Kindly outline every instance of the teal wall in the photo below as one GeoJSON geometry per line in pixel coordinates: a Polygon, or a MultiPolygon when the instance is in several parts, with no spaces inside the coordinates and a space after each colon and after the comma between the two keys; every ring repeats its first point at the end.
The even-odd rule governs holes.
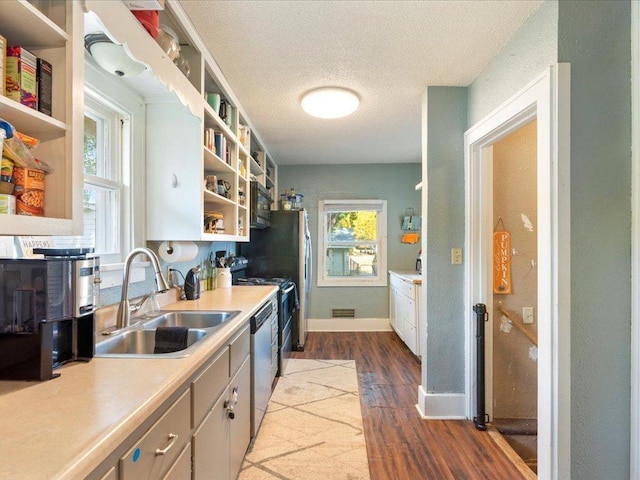
{"type": "Polygon", "coordinates": [[[389,269],[404,270],[413,270],[420,245],[401,244],[401,218],[408,207],[413,207],[416,214],[420,214],[420,192],[414,188],[421,178],[421,164],[384,164],[301,166],[286,165],[280,166],[278,172],[278,183],[281,190],[293,188],[304,195],[304,208],[308,210],[313,250],[313,268],[312,291],[309,303],[309,317],[313,319],[324,319],[331,318],[331,308],[355,308],[357,318],[388,318],[388,287],[317,287],[318,217],[318,201],[329,199],[387,199],[388,234],[388,253],[387,264],[389,269]]]}
{"type": "MultiPolygon", "coordinates": [[[[552,64],[566,62],[571,64],[571,387],[571,478],[590,480],[629,478],[631,263],[631,75],[630,1],[577,1],[565,0],[544,3],[467,89],[467,128],[475,124],[525,86],[552,64]]],[[[435,118],[453,119],[460,114],[460,101],[453,88],[429,88],[426,93],[426,108],[429,199],[429,229],[443,229],[437,235],[429,233],[427,246],[445,255],[446,237],[457,243],[460,234],[457,208],[450,209],[454,219],[432,215],[433,205],[446,199],[448,204],[455,205],[464,200],[464,189],[452,180],[464,155],[455,153],[464,129],[457,130],[444,139],[435,118]],[[440,165],[437,157],[448,155],[454,164],[440,165]],[[453,182],[437,194],[430,189],[442,189],[443,177],[453,182]]],[[[447,354],[447,349],[458,353],[462,335],[442,324],[446,322],[462,323],[444,313],[448,307],[455,311],[464,290],[444,262],[433,258],[430,251],[426,269],[438,269],[433,276],[446,275],[453,288],[432,292],[436,279],[428,272],[428,347],[437,349],[423,365],[423,376],[428,390],[440,393],[463,391],[463,369],[449,362],[464,362],[459,353],[447,354]],[[446,348],[435,347],[442,342],[446,348]]]]}
{"type": "Polygon", "coordinates": [[[522,26],[499,53],[490,62],[484,71],[469,86],[468,99],[468,126],[472,126],[524,87],[549,67],[557,62],[558,14],[558,1],[547,1],[541,5],[535,13],[522,26]]]}
{"type": "Polygon", "coordinates": [[[464,265],[451,265],[450,252],[453,247],[463,248],[465,242],[464,215],[464,132],[466,128],[467,117],[466,113],[467,89],[458,87],[429,87],[427,91],[428,103],[427,121],[428,209],[426,260],[427,330],[427,362],[423,364],[426,369],[426,390],[430,393],[463,393],[465,388],[464,368],[465,356],[464,265]]]}
{"type": "Polygon", "coordinates": [[[629,479],[631,269],[631,72],[630,1],[602,2],[561,1],[559,7],[558,61],[571,63],[571,399],[571,424],[572,479],[629,479]]]}

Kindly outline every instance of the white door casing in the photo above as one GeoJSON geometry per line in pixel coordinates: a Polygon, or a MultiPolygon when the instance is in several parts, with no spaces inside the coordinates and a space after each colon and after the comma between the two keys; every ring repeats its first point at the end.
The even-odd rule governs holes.
{"type": "Polygon", "coordinates": [[[465,303],[466,401],[468,418],[473,418],[476,394],[475,367],[475,327],[472,306],[484,302],[490,312],[489,300],[492,294],[487,259],[492,257],[492,203],[491,194],[492,172],[491,145],[533,119],[537,120],[538,301],[538,479],[570,479],[570,224],[569,220],[570,114],[570,66],[557,63],[465,133],[465,244],[468,260],[465,265],[465,303]]]}

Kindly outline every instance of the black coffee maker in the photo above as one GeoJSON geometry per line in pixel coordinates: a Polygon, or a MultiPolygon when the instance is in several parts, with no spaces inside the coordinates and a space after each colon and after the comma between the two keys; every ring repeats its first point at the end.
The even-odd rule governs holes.
{"type": "Polygon", "coordinates": [[[56,250],[44,258],[0,259],[0,379],[27,380],[45,380],[60,376],[52,371],[66,362],[92,359],[95,349],[94,312],[98,305],[99,293],[99,258],[73,249],[69,251],[56,250]]]}

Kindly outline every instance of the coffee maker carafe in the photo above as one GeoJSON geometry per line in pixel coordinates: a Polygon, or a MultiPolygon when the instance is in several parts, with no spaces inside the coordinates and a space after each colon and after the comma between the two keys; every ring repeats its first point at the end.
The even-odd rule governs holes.
{"type": "MultiPolygon", "coordinates": [[[[91,359],[95,351],[94,313],[99,301],[99,258],[87,254],[89,249],[47,250],[45,258],[0,259],[0,379],[45,380],[59,376],[52,370],[68,362],[91,359]]],[[[34,249],[34,253],[45,253],[45,251],[34,249]]]]}

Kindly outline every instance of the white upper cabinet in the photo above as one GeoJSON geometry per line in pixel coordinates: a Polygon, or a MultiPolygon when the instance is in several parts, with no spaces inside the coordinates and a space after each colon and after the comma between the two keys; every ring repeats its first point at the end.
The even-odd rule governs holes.
{"type": "MultiPolygon", "coordinates": [[[[271,159],[261,175],[255,175],[252,141],[259,139],[222,73],[177,1],[168,0],[160,14],[160,25],[166,25],[178,35],[180,46],[180,60],[188,63],[188,76],[184,63],[179,67],[147,32],[123,3],[110,0],[86,0],[87,32],[104,31],[114,42],[125,45],[131,56],[148,68],[138,76],[121,79],[143,98],[146,104],[146,226],[147,240],[249,241],[250,178],[253,174],[260,183],[275,185],[275,164],[271,159]],[[207,101],[209,94],[219,95],[222,104],[232,108],[215,111],[207,101]]],[[[266,157],[269,153],[260,148],[266,157]]]]}
{"type": "Polygon", "coordinates": [[[37,138],[41,142],[33,152],[35,157],[47,163],[53,170],[45,176],[44,216],[0,215],[0,235],[69,235],[82,233],[82,135],[75,132],[82,132],[83,104],[83,13],[79,2],[66,1],[50,2],[48,11],[42,12],[24,0],[2,1],[0,19],[0,34],[7,39],[7,45],[21,46],[52,64],[52,116],[46,115],[6,97],[0,95],[0,117],[12,124],[17,131],[37,138]]]}

